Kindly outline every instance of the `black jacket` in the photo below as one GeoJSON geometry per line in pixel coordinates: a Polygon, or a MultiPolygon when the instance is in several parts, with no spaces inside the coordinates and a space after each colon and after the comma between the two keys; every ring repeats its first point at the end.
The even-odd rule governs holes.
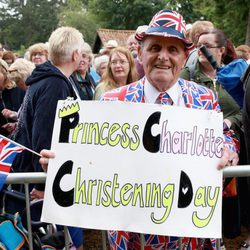
{"type": "Polygon", "coordinates": [[[77,71],[71,75],[71,80],[72,78],[75,83],[78,91],[79,95],[82,101],[83,100],[92,100],[93,98],[94,91],[96,87],[97,84],[95,82],[92,76],[87,72],[86,75],[85,79],[79,79],[77,76],[77,71]]]}
{"type": "Polygon", "coordinates": [[[243,119],[244,133],[246,146],[247,158],[247,164],[250,164],[250,65],[249,65],[246,72],[244,76],[243,83],[245,87],[245,91],[243,107],[243,119]]]}
{"type": "Polygon", "coordinates": [[[1,113],[4,108],[9,109],[17,112],[21,105],[22,104],[25,93],[25,91],[17,87],[10,89],[4,89],[4,90],[0,92],[0,134],[5,135],[3,136],[8,136],[9,134],[6,129],[2,128],[2,126],[9,122],[15,122],[15,121],[10,119],[6,119],[1,113]]]}
{"type": "MultiPolygon", "coordinates": [[[[37,66],[34,70],[31,76],[27,79],[26,84],[29,86],[24,97],[23,108],[18,123],[17,128],[12,137],[13,140],[39,153],[43,149],[50,149],[56,109],[58,100],[65,100],[68,96],[76,98],[72,86],[66,76],[63,75],[60,70],[54,66],[49,62],[37,66]]],[[[25,150],[17,156],[13,164],[13,168],[14,172],[36,172],[43,171],[39,163],[39,157],[25,150]]]]}

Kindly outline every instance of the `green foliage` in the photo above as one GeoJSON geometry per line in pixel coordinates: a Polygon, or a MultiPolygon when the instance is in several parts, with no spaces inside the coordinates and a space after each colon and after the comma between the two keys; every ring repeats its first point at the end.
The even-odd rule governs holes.
{"type": "Polygon", "coordinates": [[[236,46],[240,44],[244,44],[245,42],[247,29],[248,21],[248,12],[250,8],[250,1],[246,0],[222,0],[218,1],[214,0],[204,1],[196,0],[192,0],[194,6],[195,6],[194,10],[202,17],[206,20],[212,21],[216,27],[222,29],[233,42],[236,46]]]}
{"type": "Polygon", "coordinates": [[[102,28],[123,29],[136,29],[140,25],[148,24],[152,16],[158,11],[165,7],[167,1],[163,0],[153,0],[149,1],[139,0],[111,0],[107,1],[99,0],[93,0],[89,2],[89,9],[93,14],[97,16],[99,22],[102,23],[102,28]]]}
{"type": "Polygon", "coordinates": [[[13,50],[19,49],[20,45],[22,44],[27,47],[34,43],[39,42],[46,42],[52,30],[54,30],[57,26],[58,21],[57,18],[56,13],[58,5],[58,1],[54,0],[47,1],[33,0],[28,0],[26,4],[22,1],[10,1],[6,1],[6,8],[0,10],[0,24],[1,28],[0,33],[2,42],[13,50]]]}
{"type": "Polygon", "coordinates": [[[83,34],[85,42],[86,41],[87,42],[92,46],[95,38],[97,26],[94,16],[87,12],[84,2],[86,3],[86,1],[76,0],[68,0],[66,5],[61,8],[58,17],[60,26],[71,26],[76,28],[83,34]]]}
{"type": "Polygon", "coordinates": [[[161,9],[166,8],[179,11],[184,17],[188,24],[200,19],[209,20],[213,22],[215,26],[224,30],[228,36],[237,45],[245,43],[246,37],[250,40],[250,34],[246,35],[248,26],[248,32],[250,33],[250,17],[248,21],[248,13],[250,13],[250,0],[180,0],[176,1],[172,0],[153,0],[149,1],[141,0],[41,0],[1,0],[0,17],[0,42],[6,46],[13,50],[18,50],[22,44],[26,48],[34,43],[47,41],[49,36],[54,29],[61,25],[70,25],[80,30],[83,34],[86,41],[92,46],[95,37],[97,28],[126,29],[135,29],[140,25],[148,24],[154,14],[161,9]]]}
{"type": "Polygon", "coordinates": [[[26,51],[27,51],[27,48],[23,45],[21,45],[19,49],[19,50],[13,52],[17,53],[20,57],[23,57],[24,56],[26,51]]]}

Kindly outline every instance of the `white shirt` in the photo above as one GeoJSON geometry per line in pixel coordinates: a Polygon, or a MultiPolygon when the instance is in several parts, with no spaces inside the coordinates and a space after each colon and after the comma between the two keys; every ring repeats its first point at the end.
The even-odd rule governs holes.
{"type": "MultiPolygon", "coordinates": [[[[147,79],[145,76],[144,91],[144,98],[146,103],[157,103],[157,100],[161,92],[154,87],[147,79]]],[[[180,106],[185,107],[185,104],[184,99],[182,95],[182,91],[180,86],[177,81],[171,88],[166,91],[169,95],[173,101],[173,106],[180,106]]]]}

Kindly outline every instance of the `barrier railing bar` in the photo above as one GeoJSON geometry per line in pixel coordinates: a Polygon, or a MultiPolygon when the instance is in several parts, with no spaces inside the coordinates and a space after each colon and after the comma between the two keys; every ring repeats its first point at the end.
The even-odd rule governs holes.
{"type": "Polygon", "coordinates": [[[40,172],[32,172],[26,173],[27,172],[23,173],[9,173],[6,179],[5,184],[26,184],[24,183],[31,184],[36,184],[45,183],[46,179],[46,173],[40,172]]]}
{"type": "Polygon", "coordinates": [[[144,248],[144,238],[143,234],[140,234],[140,240],[141,250],[145,249],[144,248]]]}
{"type": "Polygon", "coordinates": [[[250,176],[250,165],[238,165],[236,166],[229,166],[224,169],[223,170],[223,176],[226,177],[245,177],[250,176]]]}
{"type": "MultiPolygon", "coordinates": [[[[30,183],[28,184],[34,183],[38,184],[39,183],[45,183],[46,179],[46,173],[41,172],[33,172],[31,173],[11,173],[8,175],[5,183],[8,184],[15,182],[15,184],[19,184],[30,183]]],[[[223,172],[223,176],[226,177],[243,177],[250,176],[250,165],[238,165],[236,166],[229,166],[222,170],[223,172]]]]}
{"type": "Polygon", "coordinates": [[[26,205],[27,221],[28,233],[29,245],[29,249],[32,250],[33,250],[33,239],[32,235],[31,220],[30,206],[29,193],[29,184],[27,183],[24,184],[25,188],[25,199],[26,205]]]}
{"type": "Polygon", "coordinates": [[[64,230],[65,244],[65,249],[68,250],[70,249],[70,245],[69,232],[67,226],[64,226],[64,230]]]}
{"type": "MultiPolygon", "coordinates": [[[[26,202],[27,216],[28,232],[28,236],[30,243],[29,250],[33,250],[32,232],[31,225],[30,212],[29,191],[29,184],[34,184],[45,183],[46,179],[46,173],[40,172],[33,172],[31,173],[10,173],[7,177],[6,181],[4,182],[7,184],[25,184],[25,192],[26,202]]],[[[236,165],[238,166],[233,166],[227,167],[221,171],[223,171],[223,177],[243,177],[250,176],[250,165],[236,165]]],[[[69,244],[68,229],[64,230],[65,234],[65,243],[66,249],[69,249],[69,244]]],[[[106,232],[102,231],[102,240],[103,250],[106,250],[106,240],[105,233],[106,232]]],[[[144,240],[141,234],[141,243],[144,243],[144,240]]],[[[144,248],[143,244],[141,244],[142,249],[144,248]]],[[[67,228],[66,225],[64,229],[67,228]]],[[[220,245],[219,248],[217,249],[220,249],[220,245]]]]}
{"type": "Polygon", "coordinates": [[[104,230],[101,231],[102,235],[102,242],[103,250],[107,250],[107,246],[105,245],[107,245],[106,238],[106,231],[104,230]]]}

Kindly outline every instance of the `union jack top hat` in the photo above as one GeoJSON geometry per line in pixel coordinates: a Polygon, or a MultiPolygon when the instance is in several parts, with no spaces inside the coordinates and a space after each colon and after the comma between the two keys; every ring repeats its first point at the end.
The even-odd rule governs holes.
{"type": "Polygon", "coordinates": [[[192,47],[192,44],[187,40],[185,35],[186,31],[186,25],[182,15],[181,15],[175,11],[169,10],[162,10],[157,13],[154,16],[148,26],[148,29],[141,33],[135,36],[135,37],[138,41],[142,41],[146,36],[151,35],[157,36],[172,37],[177,38],[183,41],[186,47],[188,48],[192,47]]]}

